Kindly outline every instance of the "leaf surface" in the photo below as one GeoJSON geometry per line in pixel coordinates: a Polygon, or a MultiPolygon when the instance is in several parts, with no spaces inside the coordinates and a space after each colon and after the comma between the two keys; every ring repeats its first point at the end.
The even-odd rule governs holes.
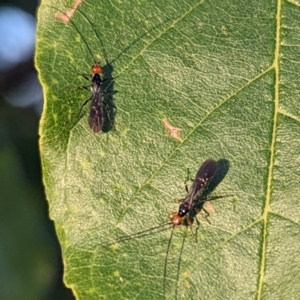
{"type": "MultiPolygon", "coordinates": [[[[105,1],[85,1],[75,12],[72,19],[91,48],[92,55],[71,21],[66,24],[55,18],[55,9],[43,5],[39,12],[38,43],[36,60],[45,94],[45,106],[40,129],[40,143],[47,197],[49,201],[51,217],[55,222],[65,264],[65,279],[79,299],[292,299],[300,295],[299,249],[297,239],[300,233],[299,190],[300,171],[297,164],[300,160],[299,141],[300,136],[298,100],[299,88],[299,3],[267,1],[253,2],[219,1],[189,1],[179,4],[174,1],[129,2],[105,1]],[[169,213],[179,208],[171,199],[185,197],[184,182],[187,168],[195,175],[200,164],[209,158],[228,161],[230,165],[227,175],[213,191],[213,195],[236,195],[212,203],[214,210],[210,217],[211,225],[200,218],[197,244],[193,234],[183,226],[175,229],[168,258],[165,292],[163,287],[165,259],[170,230],[112,245],[106,248],[101,247],[119,237],[142,231],[168,221],[169,213]],[[112,130],[95,134],[88,127],[88,106],[83,111],[83,117],[72,127],[82,103],[89,97],[89,93],[75,87],[91,84],[75,72],[87,74],[94,60],[102,62],[105,77],[116,78],[108,88],[117,109],[112,130]],[[163,124],[165,118],[171,125],[180,129],[180,140],[169,135],[163,124]]],[[[58,7],[55,1],[53,6],[65,11],[65,7],[58,7]]]]}

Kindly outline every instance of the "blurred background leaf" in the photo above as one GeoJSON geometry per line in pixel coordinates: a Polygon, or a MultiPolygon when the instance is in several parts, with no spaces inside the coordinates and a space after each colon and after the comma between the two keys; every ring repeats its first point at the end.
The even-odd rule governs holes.
{"type": "Polygon", "coordinates": [[[48,218],[47,209],[41,179],[39,156],[37,145],[38,141],[37,132],[38,118],[33,108],[28,109],[12,107],[7,104],[1,103],[0,124],[1,129],[0,138],[1,142],[0,149],[0,189],[1,193],[0,208],[0,218],[1,222],[0,231],[1,250],[0,263],[0,299],[72,299],[70,293],[62,286],[62,269],[60,253],[52,223],[48,218]]]}
{"type": "Polygon", "coordinates": [[[36,23],[35,16],[37,1],[9,1],[1,1],[0,8],[0,34],[1,38],[0,53],[0,210],[0,299],[12,300],[26,299],[31,300],[74,299],[70,290],[63,285],[62,278],[62,259],[53,224],[48,217],[48,208],[42,184],[37,132],[40,114],[43,106],[42,92],[33,63],[33,58],[35,43],[35,29],[36,23]]]}
{"type": "MultiPolygon", "coordinates": [[[[297,188],[300,174],[295,162],[299,161],[299,112],[297,108],[298,65],[290,62],[297,61],[297,44],[299,12],[293,4],[265,1],[257,3],[228,1],[202,2],[190,0],[179,5],[173,1],[131,2],[83,2],[72,18],[92,49],[93,57],[79,34],[70,22],[65,24],[55,17],[56,9],[42,6],[39,15],[37,61],[46,101],[40,129],[41,138],[40,142],[44,179],[51,217],[55,222],[64,257],[66,282],[80,299],[164,299],[253,299],[296,298],[300,294],[299,281],[299,250],[295,238],[299,233],[299,204],[297,188]],[[171,245],[167,267],[166,292],[163,291],[164,265],[170,230],[151,235],[147,238],[135,239],[106,248],[100,247],[119,237],[147,229],[167,221],[169,212],[177,209],[179,205],[172,202],[174,197],[185,197],[184,182],[187,166],[194,175],[200,164],[209,157],[230,162],[229,172],[214,192],[220,195],[233,194],[237,196],[212,203],[215,211],[210,218],[212,225],[202,221],[197,244],[193,235],[188,233],[183,245],[186,228],[176,228],[171,245]],[[94,59],[103,63],[105,76],[117,78],[109,88],[117,109],[113,130],[95,135],[87,125],[88,106],[84,111],[83,117],[72,127],[80,107],[89,94],[76,88],[89,82],[75,73],[88,73],[94,59]],[[181,142],[169,136],[162,122],[165,118],[181,131],[181,142]]],[[[66,11],[67,6],[48,1],[53,6],[66,11]]]]}

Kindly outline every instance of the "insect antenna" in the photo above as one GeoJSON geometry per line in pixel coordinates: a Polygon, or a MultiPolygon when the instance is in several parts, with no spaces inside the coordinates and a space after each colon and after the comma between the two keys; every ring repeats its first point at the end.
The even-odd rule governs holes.
{"type": "Polygon", "coordinates": [[[106,248],[109,246],[117,243],[126,241],[131,240],[136,238],[140,238],[154,234],[164,231],[165,231],[174,226],[172,226],[164,227],[167,225],[173,225],[169,222],[166,222],[154,227],[150,228],[146,230],[135,233],[132,234],[127,236],[123,236],[103,245],[100,245],[105,248],[106,248]]]}
{"type": "Polygon", "coordinates": [[[167,268],[167,264],[169,252],[172,239],[174,231],[175,226],[173,226],[170,236],[169,241],[167,247],[167,249],[165,258],[164,267],[164,275],[163,290],[164,298],[165,300],[166,292],[166,284],[167,268]]]}
{"type": "MultiPolygon", "coordinates": [[[[185,233],[183,237],[182,244],[180,251],[179,258],[178,257],[177,273],[176,283],[180,282],[179,281],[179,277],[181,264],[181,260],[183,252],[185,242],[186,238],[187,234],[186,236],[187,231],[185,231],[185,233]]],[[[177,299],[177,295],[178,291],[177,286],[178,288],[178,283],[176,286],[175,295],[175,299],[177,299]]]]}
{"type": "MultiPolygon", "coordinates": [[[[58,8],[47,4],[46,6],[47,6],[56,10],[63,14],[64,16],[68,18],[68,19],[74,27],[84,42],[95,64],[99,64],[100,63],[96,61],[90,47],[89,46],[86,40],[75,23],[65,12],[58,8]]],[[[81,12],[78,10],[77,10],[77,11],[81,12]]]]}

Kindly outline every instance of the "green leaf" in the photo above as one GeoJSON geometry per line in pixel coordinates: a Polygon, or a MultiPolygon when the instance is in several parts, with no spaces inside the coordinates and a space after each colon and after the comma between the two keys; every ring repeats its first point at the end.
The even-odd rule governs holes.
{"type": "Polygon", "coordinates": [[[88,73],[94,59],[72,23],[64,24],[54,17],[55,9],[43,5],[39,12],[38,43],[36,60],[45,94],[45,106],[40,129],[40,142],[45,183],[51,217],[54,221],[63,252],[66,284],[71,287],[79,299],[238,299],[297,299],[300,293],[299,206],[300,157],[299,144],[300,135],[298,102],[299,86],[299,10],[296,3],[267,1],[190,1],[179,3],[175,1],[127,2],[111,1],[87,1],[81,4],[72,18],[87,42],[96,60],[102,62],[106,74],[116,78],[110,88],[117,111],[113,129],[107,132],[93,133],[87,123],[88,107],[84,109],[83,117],[72,127],[81,105],[90,94],[75,87],[91,84],[74,73],[88,73]],[[129,235],[169,221],[169,213],[179,208],[171,199],[185,197],[184,183],[187,167],[194,175],[201,163],[210,157],[219,160],[227,160],[230,164],[228,173],[216,188],[212,195],[236,195],[212,203],[215,212],[210,215],[211,226],[201,218],[197,244],[193,234],[182,225],[175,229],[167,262],[165,294],[164,289],[164,266],[171,229],[145,237],[102,247],[120,236],[129,235]],[[181,141],[170,136],[162,124],[165,118],[173,126],[181,129],[181,141]]]}

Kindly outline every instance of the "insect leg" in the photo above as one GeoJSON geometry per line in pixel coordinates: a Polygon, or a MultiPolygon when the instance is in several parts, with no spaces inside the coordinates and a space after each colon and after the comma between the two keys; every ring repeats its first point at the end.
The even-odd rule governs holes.
{"type": "Polygon", "coordinates": [[[187,184],[188,181],[193,181],[195,180],[191,179],[191,176],[189,168],[187,168],[187,176],[185,182],[184,181],[186,191],[188,194],[189,190],[187,184]]]}
{"type": "Polygon", "coordinates": [[[203,206],[202,209],[202,210],[205,214],[203,216],[210,225],[211,225],[211,223],[208,218],[209,218],[210,214],[203,206]]]}
{"type": "Polygon", "coordinates": [[[181,203],[184,202],[185,198],[182,198],[178,199],[180,198],[177,198],[173,199],[173,202],[177,203],[181,203]]]}
{"type": "Polygon", "coordinates": [[[197,225],[196,229],[195,230],[195,242],[198,243],[198,229],[200,228],[200,224],[201,224],[196,215],[195,217],[197,225]]]}
{"type": "Polygon", "coordinates": [[[92,98],[91,96],[90,98],[89,98],[86,100],[84,102],[81,106],[81,107],[77,116],[77,120],[80,116],[81,112],[83,108],[92,98]]]}
{"type": "Polygon", "coordinates": [[[83,89],[84,89],[90,92],[90,88],[89,88],[85,86],[81,86],[78,88],[83,89]]]}

